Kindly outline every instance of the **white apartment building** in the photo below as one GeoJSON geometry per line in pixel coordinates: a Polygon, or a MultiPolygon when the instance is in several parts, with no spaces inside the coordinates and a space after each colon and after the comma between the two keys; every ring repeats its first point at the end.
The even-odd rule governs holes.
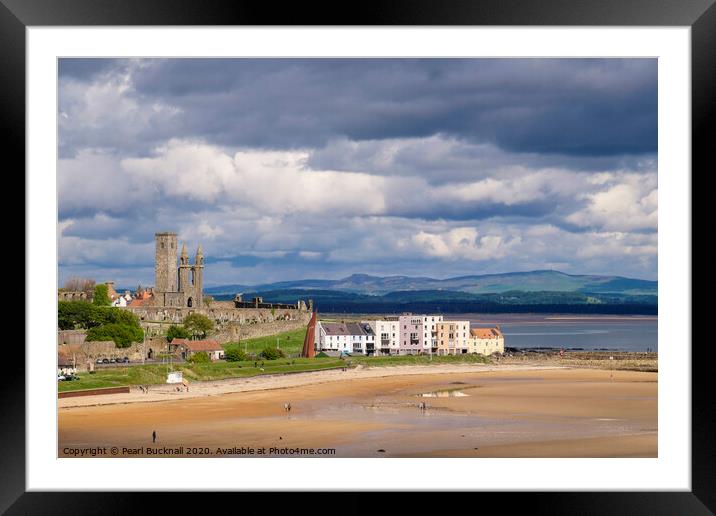
{"type": "Polygon", "coordinates": [[[354,354],[372,355],[375,351],[375,336],[370,324],[366,323],[345,322],[335,323],[318,321],[317,325],[316,336],[316,347],[317,351],[330,351],[354,354]]]}
{"type": "Polygon", "coordinates": [[[398,354],[400,338],[399,323],[397,319],[392,320],[389,319],[385,320],[380,320],[364,321],[361,323],[366,323],[370,325],[375,338],[375,355],[381,355],[398,354]]]}
{"type": "Polygon", "coordinates": [[[423,331],[424,335],[423,342],[423,352],[428,353],[437,351],[437,323],[443,322],[443,315],[423,315],[423,331]]]}

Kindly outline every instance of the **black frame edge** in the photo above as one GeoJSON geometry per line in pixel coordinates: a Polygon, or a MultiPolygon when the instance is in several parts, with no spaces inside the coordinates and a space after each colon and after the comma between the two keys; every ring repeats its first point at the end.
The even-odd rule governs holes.
{"type": "MultiPolygon", "coordinates": [[[[553,0],[529,3],[520,0],[468,2],[458,0],[440,5],[426,0],[371,3],[347,22],[329,10],[321,12],[322,4],[291,8],[279,16],[271,3],[264,6],[214,1],[200,3],[189,0],[126,0],[120,4],[109,0],[0,0],[0,54],[3,78],[0,84],[0,134],[8,155],[24,169],[25,103],[25,27],[29,25],[267,25],[296,24],[415,25],[683,25],[692,27],[692,171],[710,166],[711,133],[716,132],[716,5],[713,0],[602,0],[553,0]]],[[[536,514],[580,513],[585,514],[713,514],[716,507],[714,404],[709,383],[711,367],[706,357],[708,343],[704,341],[700,347],[692,345],[692,492],[590,493],[480,493],[475,495],[498,501],[506,509],[522,504],[536,514]]],[[[0,513],[11,505],[8,514],[29,514],[52,511],[56,514],[124,513],[150,495],[140,493],[129,496],[112,493],[25,493],[25,358],[23,354],[22,369],[9,368],[1,396],[5,422],[0,449],[2,465],[0,472],[0,513]]],[[[350,494],[341,497],[343,503],[369,511],[373,505],[359,495],[350,494]]],[[[161,496],[191,506],[193,501],[187,492],[161,496]]],[[[295,501],[304,500],[311,493],[294,493],[295,501]]],[[[426,501],[419,496],[416,507],[426,501]]]]}
{"type": "MultiPolygon", "coordinates": [[[[695,203],[693,184],[697,169],[703,177],[712,166],[713,135],[716,129],[716,4],[712,4],[692,25],[692,173],[692,244],[694,235],[693,226],[697,221],[694,217],[693,207],[695,203]]],[[[694,344],[693,321],[691,325],[692,338],[692,491],[712,512],[716,512],[716,457],[714,400],[711,394],[712,388],[708,381],[713,373],[711,363],[708,359],[709,350],[707,341],[701,341],[700,346],[694,344]]],[[[695,304],[692,294],[692,321],[697,310],[704,310],[704,306],[695,304]]],[[[692,268],[694,263],[693,244],[692,246],[692,268]]]]}
{"type": "MultiPolygon", "coordinates": [[[[6,6],[0,3],[0,58],[2,78],[0,82],[0,137],[8,163],[15,164],[5,169],[25,170],[25,26],[6,6]]],[[[6,368],[8,375],[0,392],[0,397],[4,423],[0,443],[0,513],[25,493],[26,478],[25,473],[25,353],[23,353],[12,368],[6,368]]],[[[25,184],[23,180],[23,198],[25,198],[25,184]]],[[[25,258],[25,245],[21,254],[25,258]]]]}

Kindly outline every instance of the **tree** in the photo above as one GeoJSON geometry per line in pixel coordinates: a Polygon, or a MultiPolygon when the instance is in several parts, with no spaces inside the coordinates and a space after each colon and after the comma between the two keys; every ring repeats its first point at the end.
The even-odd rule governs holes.
{"type": "Polygon", "coordinates": [[[120,308],[107,306],[100,306],[80,301],[58,301],[58,325],[60,329],[87,329],[105,324],[114,323],[123,324],[139,328],[140,326],[138,317],[131,312],[120,308]]]}
{"type": "Polygon", "coordinates": [[[106,284],[101,284],[95,286],[94,290],[93,301],[92,301],[95,306],[111,306],[111,301],[108,294],[108,288],[106,284]]]}
{"type": "Polygon", "coordinates": [[[193,336],[199,335],[203,338],[214,329],[214,323],[205,315],[197,313],[193,313],[186,316],[183,322],[184,328],[193,336]]]}
{"type": "Polygon", "coordinates": [[[225,357],[227,361],[234,362],[243,361],[247,360],[246,352],[237,347],[232,347],[225,350],[225,357]]]}
{"type": "Polygon", "coordinates": [[[207,353],[205,352],[199,352],[192,354],[187,360],[187,362],[196,363],[209,363],[210,359],[207,353]]]}
{"type": "Polygon", "coordinates": [[[261,357],[267,360],[275,360],[279,358],[283,358],[285,355],[281,349],[277,348],[267,347],[261,353],[261,357]]]}
{"type": "Polygon", "coordinates": [[[143,341],[144,335],[143,330],[139,327],[117,323],[110,323],[88,329],[86,341],[114,341],[115,345],[120,348],[130,347],[133,342],[139,342],[143,341]]]}
{"type": "Polygon", "coordinates": [[[169,342],[170,342],[177,338],[190,338],[190,333],[184,327],[172,324],[167,331],[167,338],[169,342]]]}

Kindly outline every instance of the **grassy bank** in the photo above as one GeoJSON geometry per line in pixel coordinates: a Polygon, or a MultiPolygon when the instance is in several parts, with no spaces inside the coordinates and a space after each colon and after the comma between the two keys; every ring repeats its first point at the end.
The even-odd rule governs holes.
{"type": "MultiPolygon", "coordinates": [[[[260,359],[254,368],[254,361],[238,362],[228,362],[222,361],[200,364],[174,364],[172,370],[183,372],[183,377],[191,382],[218,380],[232,378],[244,378],[263,375],[305,372],[341,368],[346,366],[355,367],[359,365],[367,367],[443,364],[450,363],[489,363],[489,358],[477,355],[433,356],[432,362],[428,356],[350,357],[344,360],[337,358],[312,358],[281,359],[270,361],[263,361],[263,372],[260,359]]],[[[96,371],[94,374],[80,373],[80,381],[58,382],[58,392],[107,387],[165,384],[169,367],[165,365],[152,364],[127,367],[108,368],[96,371]]]]}
{"type": "Polygon", "coordinates": [[[306,332],[306,327],[274,335],[243,340],[239,342],[231,342],[223,345],[224,349],[237,348],[248,353],[257,353],[268,347],[274,348],[277,347],[277,342],[281,350],[288,354],[301,353],[306,332]]]}
{"type": "MultiPolygon", "coordinates": [[[[260,359],[257,367],[254,367],[254,361],[238,362],[230,362],[220,361],[211,363],[195,364],[186,363],[173,365],[171,370],[182,371],[183,377],[189,381],[207,381],[231,378],[241,378],[262,375],[322,370],[343,367],[346,363],[338,358],[318,359],[281,359],[263,362],[263,372],[260,359]]],[[[80,381],[58,382],[58,391],[62,392],[74,390],[106,387],[142,385],[165,384],[169,366],[158,364],[124,367],[109,368],[96,371],[94,374],[86,373],[79,373],[80,381]]]]}

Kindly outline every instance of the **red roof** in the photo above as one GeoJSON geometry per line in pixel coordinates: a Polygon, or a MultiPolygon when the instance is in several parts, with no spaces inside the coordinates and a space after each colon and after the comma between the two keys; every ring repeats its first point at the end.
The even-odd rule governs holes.
{"type": "Polygon", "coordinates": [[[480,339],[492,339],[501,336],[500,330],[496,328],[473,328],[470,332],[472,337],[476,337],[480,339]]]}
{"type": "MultiPolygon", "coordinates": [[[[199,340],[182,342],[181,344],[193,352],[208,351],[223,351],[223,347],[215,340],[211,339],[205,340],[199,340]]],[[[177,340],[175,339],[172,344],[177,340]]]]}

